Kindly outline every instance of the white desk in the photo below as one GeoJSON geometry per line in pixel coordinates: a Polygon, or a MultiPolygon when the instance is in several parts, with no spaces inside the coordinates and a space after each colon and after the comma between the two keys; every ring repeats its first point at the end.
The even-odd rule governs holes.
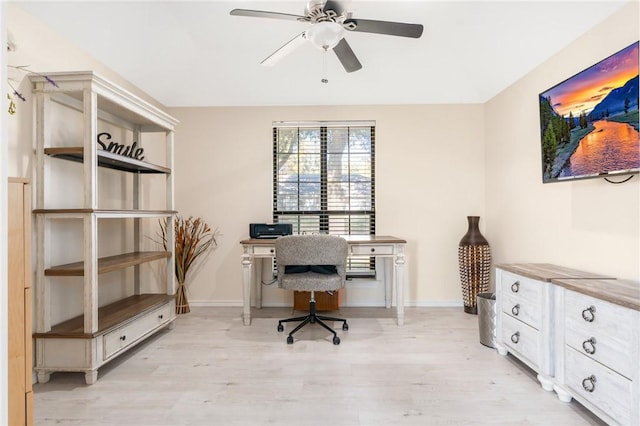
{"type": "MultiPolygon", "coordinates": [[[[404,319],[404,279],[405,249],[406,241],[397,237],[387,236],[344,236],[348,243],[350,256],[374,257],[381,258],[387,262],[385,269],[385,308],[391,308],[391,298],[392,292],[395,288],[397,315],[397,322],[399,326],[403,325],[404,319]]],[[[253,286],[252,277],[252,266],[256,263],[256,279],[257,283],[262,283],[262,260],[267,259],[272,260],[275,256],[275,239],[246,239],[241,241],[243,248],[242,260],[243,274],[243,315],[244,325],[251,325],[251,290],[253,286]]],[[[258,284],[256,288],[256,307],[261,308],[261,298],[262,286],[258,284]]]]}

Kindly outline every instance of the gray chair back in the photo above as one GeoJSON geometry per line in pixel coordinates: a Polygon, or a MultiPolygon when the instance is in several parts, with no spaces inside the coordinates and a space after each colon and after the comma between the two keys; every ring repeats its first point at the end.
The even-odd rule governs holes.
{"type": "Polygon", "coordinates": [[[344,287],[346,280],[346,265],[348,250],[348,244],[344,238],[332,235],[321,234],[313,235],[292,235],[280,237],[275,241],[277,276],[279,287],[302,291],[330,291],[339,289],[344,287]],[[310,271],[301,273],[285,274],[286,265],[336,265],[336,274],[324,274],[310,271]]]}

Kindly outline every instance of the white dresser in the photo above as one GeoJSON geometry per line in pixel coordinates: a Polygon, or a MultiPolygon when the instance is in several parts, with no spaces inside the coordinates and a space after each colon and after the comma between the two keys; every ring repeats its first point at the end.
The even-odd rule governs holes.
{"type": "Polygon", "coordinates": [[[511,354],[520,360],[537,373],[537,378],[545,390],[550,391],[554,390],[555,359],[554,350],[554,298],[551,280],[555,278],[606,278],[599,275],[548,264],[521,263],[523,264],[501,264],[496,266],[496,301],[497,307],[496,330],[496,348],[501,355],[511,354]]]}
{"type": "Polygon", "coordinates": [[[554,388],[562,401],[569,401],[574,398],[609,424],[640,425],[640,283],[620,280],[553,279],[556,306],[554,314],[556,371],[554,388]]]}

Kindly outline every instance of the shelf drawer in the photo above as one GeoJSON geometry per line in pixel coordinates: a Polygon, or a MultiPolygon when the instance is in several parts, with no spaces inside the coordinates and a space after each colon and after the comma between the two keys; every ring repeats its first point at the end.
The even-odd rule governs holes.
{"type": "Polygon", "coordinates": [[[514,318],[507,314],[502,313],[502,333],[501,338],[505,345],[531,362],[537,368],[540,364],[540,341],[540,334],[537,330],[514,318]]]}
{"type": "Polygon", "coordinates": [[[267,245],[263,246],[254,246],[253,249],[253,254],[256,256],[275,256],[275,248],[273,245],[265,246],[267,245]]]}
{"type": "Polygon", "coordinates": [[[541,292],[541,287],[540,283],[532,279],[510,273],[506,271],[502,271],[501,278],[501,291],[504,296],[510,295],[533,303],[538,303],[541,292]]]}
{"type": "Polygon", "coordinates": [[[504,313],[513,317],[538,330],[540,329],[541,314],[539,305],[536,300],[528,300],[518,297],[513,296],[511,292],[503,292],[502,309],[504,313]]]}
{"type": "Polygon", "coordinates": [[[350,254],[355,255],[368,255],[372,256],[379,255],[394,255],[394,250],[393,245],[352,245],[350,248],[350,254]]]}
{"type": "Polygon", "coordinates": [[[634,364],[632,357],[633,331],[632,333],[633,316],[638,313],[630,309],[572,291],[566,290],[565,295],[565,327],[566,343],[581,353],[592,358],[628,378],[632,377],[634,364]]]}
{"type": "Polygon", "coordinates": [[[162,306],[128,323],[117,329],[103,335],[104,360],[108,359],[127,347],[135,343],[152,331],[171,320],[171,311],[173,304],[169,303],[162,306]]]}
{"type": "Polygon", "coordinates": [[[578,395],[594,405],[621,424],[629,424],[631,420],[632,396],[632,382],[626,378],[568,346],[565,346],[565,362],[566,366],[565,377],[565,384],[578,395]]]}

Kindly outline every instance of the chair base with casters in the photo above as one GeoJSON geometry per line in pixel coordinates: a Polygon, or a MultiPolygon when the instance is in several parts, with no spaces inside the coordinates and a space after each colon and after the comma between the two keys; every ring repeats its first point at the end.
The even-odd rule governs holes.
{"type": "Polygon", "coordinates": [[[343,323],[342,330],[348,330],[347,320],[345,319],[320,315],[316,314],[316,308],[314,296],[314,291],[311,291],[311,296],[309,304],[309,313],[308,315],[279,320],[278,326],[277,328],[278,332],[283,332],[284,328],[283,323],[288,322],[301,322],[289,334],[287,338],[287,343],[292,345],[294,341],[293,334],[300,330],[301,328],[310,323],[312,324],[316,323],[318,324],[333,334],[333,345],[340,345],[340,339],[335,331],[323,321],[338,321],[343,323]]]}

